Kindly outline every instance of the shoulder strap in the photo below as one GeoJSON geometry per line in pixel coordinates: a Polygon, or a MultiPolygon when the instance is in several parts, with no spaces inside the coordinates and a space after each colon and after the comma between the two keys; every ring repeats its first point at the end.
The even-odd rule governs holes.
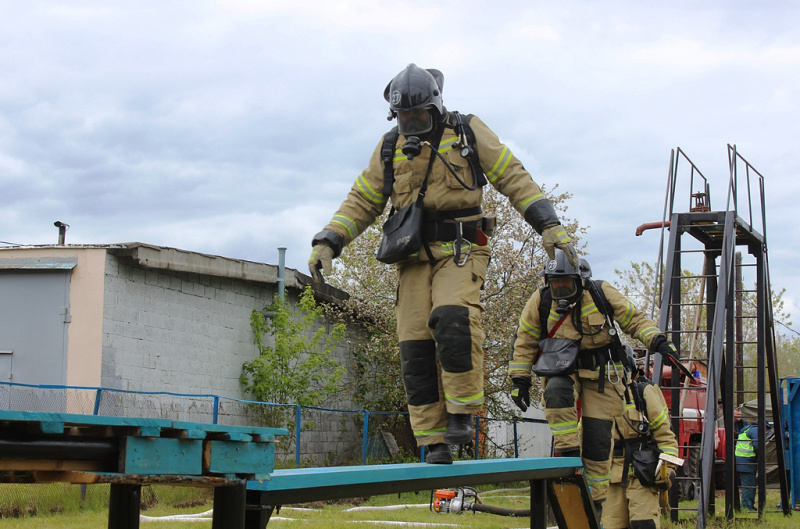
{"type": "Polygon", "coordinates": [[[543,336],[546,336],[547,324],[552,303],[552,293],[548,285],[540,289],[540,295],[541,299],[539,307],[540,328],[543,336]]]}
{"type": "Polygon", "coordinates": [[[595,304],[600,312],[604,315],[609,317],[613,322],[613,317],[614,311],[603,291],[602,287],[603,281],[601,280],[588,280],[593,284],[594,288],[588,288],[595,304]]]}
{"type": "Polygon", "coordinates": [[[478,187],[482,187],[488,183],[481,167],[474,133],[469,124],[474,115],[472,114],[463,115],[456,111],[448,113],[451,115],[451,121],[455,121],[454,130],[459,135],[463,132],[466,137],[471,152],[468,159],[470,167],[478,187]]]}
{"type": "Polygon", "coordinates": [[[384,180],[382,193],[387,200],[391,194],[394,180],[394,172],[393,161],[396,144],[399,136],[398,127],[396,126],[384,135],[381,151],[381,156],[384,163],[384,180]]]}
{"type": "Polygon", "coordinates": [[[636,409],[649,419],[644,393],[645,389],[652,383],[645,381],[637,381],[632,384],[634,387],[633,396],[636,409]]]}

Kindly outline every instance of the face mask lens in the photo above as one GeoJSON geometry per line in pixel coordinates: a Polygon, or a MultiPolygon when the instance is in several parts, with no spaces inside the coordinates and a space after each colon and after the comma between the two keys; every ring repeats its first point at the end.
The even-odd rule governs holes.
{"type": "Polygon", "coordinates": [[[577,285],[573,277],[554,277],[550,279],[550,287],[553,299],[568,299],[574,296],[577,292],[577,285]]]}
{"type": "Polygon", "coordinates": [[[408,111],[399,111],[397,119],[399,133],[405,136],[414,135],[419,135],[428,132],[432,129],[432,117],[427,108],[422,108],[408,111]]]}

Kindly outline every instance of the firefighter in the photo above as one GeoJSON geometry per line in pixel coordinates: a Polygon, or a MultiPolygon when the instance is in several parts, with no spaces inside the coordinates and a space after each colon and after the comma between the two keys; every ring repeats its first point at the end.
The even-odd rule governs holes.
{"type": "Polygon", "coordinates": [[[478,117],[469,118],[446,110],[442,100],[443,74],[411,64],[388,83],[383,96],[389,103],[390,119],[397,118],[397,142],[389,145],[390,165],[382,157],[385,139],[378,143],[367,167],[357,178],[345,200],[324,229],[313,237],[309,269],[318,282],[331,270],[331,260],[341,254],[343,248],[375,221],[390,200],[393,208],[399,210],[415,201],[425,181],[423,243],[419,251],[395,264],[399,278],[396,311],[402,370],[412,428],[418,445],[426,447],[427,463],[453,463],[449,445],[467,444],[473,438],[472,415],[484,405],[482,305],[479,296],[491,255],[481,208],[482,186],[487,181],[505,195],[538,233],[549,256],[556,247],[566,250],[574,261],[578,257],[552,205],[518,159],[478,117]]]}
{"type": "MultiPolygon", "coordinates": [[[[643,370],[637,369],[631,375],[623,413],[614,420],[614,443],[610,483],[602,515],[602,526],[606,529],[660,529],[660,492],[668,490],[674,480],[675,468],[667,462],[667,472],[655,472],[651,475],[640,477],[633,463],[634,452],[641,450],[658,450],[673,457],[678,458],[678,446],[677,439],[671,427],[668,408],[661,389],[646,377],[643,370]]],[[[629,365],[635,365],[632,348],[629,352],[629,365]]]]}
{"type": "Polygon", "coordinates": [[[524,412],[530,404],[531,371],[539,373],[550,372],[549,376],[539,376],[544,389],[542,398],[546,416],[554,438],[554,451],[563,456],[582,457],[586,476],[596,508],[600,511],[608,489],[614,418],[622,414],[625,385],[624,350],[619,342],[613,320],[629,335],[639,340],[652,350],[671,356],[676,350],[653,321],[609,283],[591,280],[587,262],[583,261],[579,267],[570,263],[563,252],[556,250],[554,259],[547,262],[544,269],[545,287],[533,293],[522,312],[509,368],[512,385],[512,400],[524,412]],[[574,351],[572,364],[561,364],[564,351],[574,351]],[[579,425],[577,404],[581,399],[581,421],[579,425]]]}

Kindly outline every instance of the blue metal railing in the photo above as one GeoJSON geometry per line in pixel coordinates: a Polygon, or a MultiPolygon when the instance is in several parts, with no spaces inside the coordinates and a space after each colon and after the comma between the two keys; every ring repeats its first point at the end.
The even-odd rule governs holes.
{"type": "MultiPolygon", "coordinates": [[[[295,466],[301,467],[301,441],[303,430],[303,411],[310,411],[351,414],[361,414],[363,418],[361,437],[361,463],[367,465],[369,450],[369,432],[371,416],[390,415],[407,416],[408,412],[402,411],[348,410],[246,400],[210,394],[192,394],[169,392],[157,392],[139,391],[100,387],[55,385],[46,384],[40,385],[0,381],[0,409],[24,409],[37,408],[31,411],[73,411],[77,409],[91,409],[90,413],[78,411],[80,413],[95,415],[115,415],[115,413],[101,413],[106,396],[115,394],[139,396],[171,397],[196,401],[210,400],[211,410],[209,416],[198,422],[209,422],[219,424],[221,403],[229,403],[250,409],[261,406],[272,407],[294,408],[295,456],[295,466]],[[23,394],[25,389],[33,391],[38,390],[51,391],[51,402],[42,403],[42,399],[36,399],[35,406],[31,403],[30,394],[23,394]],[[84,403],[68,403],[68,393],[85,392],[84,403]],[[18,392],[25,401],[16,406],[11,406],[14,391],[18,392]]],[[[487,424],[491,421],[511,423],[513,428],[513,449],[514,457],[519,457],[519,440],[517,427],[518,423],[532,423],[547,424],[547,420],[525,418],[503,419],[475,416],[475,446],[479,446],[482,422],[487,424]]],[[[130,414],[131,411],[146,411],[132,406],[119,406],[111,411],[123,411],[122,415],[130,414]]],[[[480,459],[477,449],[474,454],[474,459],[480,459]]],[[[160,417],[170,413],[159,412],[160,417]]],[[[424,450],[420,457],[424,458],[424,450]]]]}

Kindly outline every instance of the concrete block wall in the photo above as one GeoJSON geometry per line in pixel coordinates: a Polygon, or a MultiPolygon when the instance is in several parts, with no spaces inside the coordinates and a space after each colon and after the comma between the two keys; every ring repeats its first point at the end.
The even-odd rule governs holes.
{"type": "MultiPolygon", "coordinates": [[[[141,268],[131,261],[109,253],[106,259],[103,330],[102,386],[116,389],[194,394],[209,394],[247,400],[251,397],[243,394],[239,379],[243,363],[255,357],[258,349],[252,344],[251,310],[260,310],[271,303],[277,291],[275,284],[260,283],[161,269],[141,268]]],[[[342,430],[341,413],[323,413],[316,417],[313,430],[302,434],[303,459],[320,463],[330,459],[331,452],[352,452],[360,447],[360,431],[351,427],[342,430]]],[[[197,403],[191,405],[191,399],[176,398],[160,404],[153,411],[151,399],[146,407],[148,416],[162,414],[176,419],[197,420],[197,403]]],[[[347,341],[358,338],[358,330],[352,330],[336,354],[345,367],[348,361],[347,341]]],[[[340,395],[325,407],[351,410],[354,406],[347,395],[340,395]]],[[[116,413],[137,416],[137,410],[127,410],[135,400],[119,398],[116,413]]],[[[242,405],[242,417],[225,417],[228,424],[247,423],[246,410],[242,405]]],[[[298,291],[286,289],[287,301],[296,304],[298,291]]]]}

